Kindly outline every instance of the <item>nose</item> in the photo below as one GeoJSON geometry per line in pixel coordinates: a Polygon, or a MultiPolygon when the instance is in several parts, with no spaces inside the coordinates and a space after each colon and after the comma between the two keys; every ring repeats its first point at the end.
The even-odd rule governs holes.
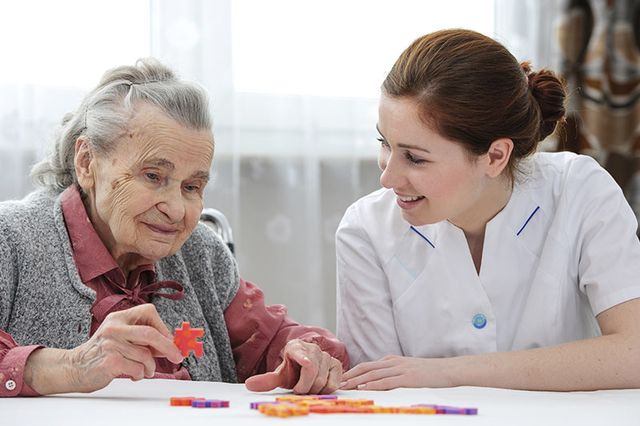
{"type": "Polygon", "coordinates": [[[161,201],[157,203],[157,209],[164,214],[171,223],[176,223],[182,221],[185,215],[185,206],[181,191],[178,184],[178,190],[166,191],[164,193],[161,201]]]}
{"type": "Polygon", "coordinates": [[[393,155],[379,156],[378,164],[382,172],[380,178],[380,184],[384,187],[389,189],[401,187],[405,179],[401,171],[401,167],[395,163],[395,159],[393,155]]]}

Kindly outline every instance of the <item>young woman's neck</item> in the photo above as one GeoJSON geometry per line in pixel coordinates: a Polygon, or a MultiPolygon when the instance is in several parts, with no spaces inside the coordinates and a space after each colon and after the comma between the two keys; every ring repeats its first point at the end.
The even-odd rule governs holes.
{"type": "Polygon", "coordinates": [[[509,202],[513,189],[513,181],[505,175],[491,181],[478,201],[468,214],[464,216],[451,221],[455,225],[463,230],[468,240],[472,240],[483,239],[487,223],[491,221],[509,202]]]}
{"type": "Polygon", "coordinates": [[[472,259],[477,273],[480,274],[484,244],[486,226],[509,202],[513,189],[513,185],[511,179],[501,178],[491,182],[482,195],[479,202],[475,205],[469,215],[451,223],[462,229],[466,238],[472,259]]]}

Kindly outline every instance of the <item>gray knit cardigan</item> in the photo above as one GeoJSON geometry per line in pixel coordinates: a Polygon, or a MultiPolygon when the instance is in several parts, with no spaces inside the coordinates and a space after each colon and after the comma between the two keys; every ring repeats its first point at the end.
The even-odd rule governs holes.
{"type": "MultiPolygon", "coordinates": [[[[69,237],[64,223],[59,194],[40,189],[19,201],[0,202],[0,328],[12,335],[19,345],[37,344],[57,348],[73,348],[88,340],[92,318],[90,309],[96,297],[95,292],[82,282],[74,262],[69,237]]],[[[223,314],[238,290],[239,280],[236,264],[225,244],[205,225],[199,224],[191,236],[176,254],[162,259],[154,266],[160,280],[175,280],[184,286],[185,297],[178,301],[157,297],[151,299],[161,317],[170,329],[180,326],[183,321],[189,321],[193,327],[204,327],[204,356],[198,359],[191,355],[183,362],[192,378],[197,380],[237,382],[237,375],[223,314]]]]}

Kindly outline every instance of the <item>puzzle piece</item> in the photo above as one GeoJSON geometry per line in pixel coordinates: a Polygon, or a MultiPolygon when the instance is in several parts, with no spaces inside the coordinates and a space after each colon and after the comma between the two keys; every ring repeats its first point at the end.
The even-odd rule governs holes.
{"type": "Polygon", "coordinates": [[[354,407],[373,405],[374,405],[374,401],[372,400],[360,399],[336,399],[334,402],[335,405],[340,405],[354,407]]]}
{"type": "Polygon", "coordinates": [[[224,400],[206,399],[198,400],[200,399],[194,399],[191,405],[194,408],[229,408],[229,401],[224,400]]]}
{"type": "Polygon", "coordinates": [[[425,407],[432,408],[436,410],[436,414],[449,414],[472,415],[478,415],[478,409],[473,407],[456,407],[439,405],[431,404],[415,404],[410,407],[425,407]]]}
{"type": "Polygon", "coordinates": [[[286,417],[308,415],[310,410],[306,407],[302,407],[292,403],[284,402],[279,402],[272,404],[260,404],[258,407],[259,412],[268,416],[279,417],[286,417]]]}
{"type": "Polygon", "coordinates": [[[174,338],[174,344],[180,349],[182,356],[187,357],[190,352],[194,352],[195,356],[199,357],[203,356],[203,343],[197,340],[198,337],[204,337],[204,329],[200,328],[191,328],[190,323],[185,321],[180,329],[176,328],[174,338]]]}
{"type": "Polygon", "coordinates": [[[250,409],[252,409],[257,410],[261,404],[274,404],[274,402],[272,401],[258,401],[254,402],[251,402],[250,405],[250,409]]]}
{"type": "Polygon", "coordinates": [[[170,405],[173,406],[192,406],[193,401],[196,400],[202,400],[205,398],[187,397],[171,397],[170,400],[170,405]]]}
{"type": "Polygon", "coordinates": [[[410,406],[412,407],[398,407],[398,413],[407,414],[437,414],[437,410],[436,409],[431,407],[415,406],[410,406]]]}
{"type": "Polygon", "coordinates": [[[470,407],[456,407],[431,404],[417,404],[410,406],[376,406],[373,400],[363,399],[340,399],[333,395],[288,395],[277,397],[275,402],[257,402],[251,403],[251,408],[256,409],[262,413],[269,416],[286,417],[300,415],[305,415],[309,413],[322,414],[348,413],[359,414],[369,413],[374,414],[411,414],[430,415],[439,414],[478,415],[478,409],[470,407]]]}
{"type": "Polygon", "coordinates": [[[288,395],[286,396],[276,397],[276,401],[292,402],[296,403],[300,401],[315,400],[336,400],[338,399],[336,395],[288,395]]]}

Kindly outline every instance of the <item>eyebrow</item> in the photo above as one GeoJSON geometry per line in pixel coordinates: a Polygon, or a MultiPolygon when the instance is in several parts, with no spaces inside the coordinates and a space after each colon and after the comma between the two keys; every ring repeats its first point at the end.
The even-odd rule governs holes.
{"type": "Polygon", "coordinates": [[[210,178],[210,174],[208,172],[204,171],[198,171],[191,175],[192,178],[196,178],[201,179],[208,182],[210,178]]]}
{"type": "MultiPolygon", "coordinates": [[[[167,159],[161,158],[156,159],[152,159],[144,162],[145,165],[151,165],[162,168],[172,171],[175,169],[175,164],[167,159]]],[[[200,170],[193,173],[189,178],[197,178],[202,179],[208,181],[210,177],[209,171],[204,171],[200,170]]]]}
{"type": "MultiPolygon", "coordinates": [[[[422,151],[428,153],[432,153],[427,149],[419,146],[407,144],[398,144],[397,146],[401,148],[417,150],[422,151]]],[[[386,138],[382,133],[379,128],[378,124],[376,124],[376,128],[380,136],[386,141],[386,138]]]]}
{"type": "Polygon", "coordinates": [[[170,161],[166,159],[162,158],[158,158],[160,159],[153,159],[145,161],[144,163],[148,165],[151,165],[171,170],[175,170],[175,164],[170,161]]]}

